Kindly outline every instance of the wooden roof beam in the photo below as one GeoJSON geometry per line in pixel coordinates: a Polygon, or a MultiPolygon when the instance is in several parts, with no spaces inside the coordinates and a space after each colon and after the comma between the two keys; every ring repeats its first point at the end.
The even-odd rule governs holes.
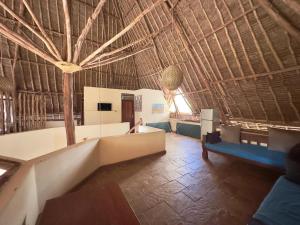
{"type": "Polygon", "coordinates": [[[72,46],[71,29],[71,22],[69,10],[68,0],[62,0],[64,13],[65,23],[65,32],[67,43],[67,62],[71,62],[72,60],[72,46]]]}
{"type": "MultiPolygon", "coordinates": [[[[46,46],[49,51],[54,57],[58,59],[59,57],[59,53],[57,54],[54,49],[55,47],[53,43],[50,39],[47,39],[44,34],[42,35],[41,35],[34,29],[24,20],[19,16],[17,14],[1,1],[0,2],[0,6],[6,11],[21,24],[24,26],[40,39],[46,46]]],[[[27,2],[24,0],[23,0],[23,2],[27,2]]],[[[26,7],[26,4],[25,5],[26,7]]],[[[19,28],[19,25],[18,26],[19,28]]]]}
{"type": "MultiPolygon", "coordinates": [[[[269,0],[257,0],[257,1],[261,6],[277,24],[289,33],[299,42],[300,42],[300,30],[293,26],[288,20],[284,18],[281,14],[274,6],[269,0]]],[[[300,6],[300,4],[298,3],[295,2],[295,1],[290,0],[286,2],[290,3],[292,2],[296,5],[296,9],[298,9],[299,10],[300,6]],[[297,8],[297,4],[298,4],[298,6],[297,8]]],[[[298,12],[299,14],[300,12],[298,10],[298,12]]]]}
{"type": "Polygon", "coordinates": [[[87,35],[91,28],[94,21],[95,21],[104,5],[106,1],[107,0],[100,0],[92,15],[88,18],[87,22],[80,35],[75,46],[74,54],[73,59],[73,63],[77,63],[80,53],[82,46],[83,43],[87,35]]]}
{"type": "MultiPolygon", "coordinates": [[[[188,54],[189,55],[198,71],[202,71],[201,64],[198,60],[196,56],[193,51],[194,51],[189,41],[182,30],[181,25],[177,17],[178,16],[174,14],[173,18],[174,18],[173,24],[176,32],[182,41],[183,44],[188,54]]],[[[210,85],[210,84],[207,79],[203,76],[203,80],[205,84],[206,87],[209,88],[209,94],[210,92],[212,98],[215,103],[215,107],[216,105],[219,109],[221,115],[221,119],[224,123],[227,120],[225,115],[220,105],[215,93],[211,90],[212,88],[210,85]]],[[[165,2],[164,6],[167,12],[168,11],[169,12],[171,17],[172,17],[172,13],[171,11],[172,7],[169,1],[169,0],[165,2]]]]}
{"type": "Polygon", "coordinates": [[[3,24],[0,21],[0,33],[8,39],[14,42],[24,48],[38,55],[48,61],[54,64],[55,64],[56,60],[50,56],[46,53],[40,50],[35,46],[28,42],[22,37],[18,34],[12,31],[3,24]]]}
{"type": "Polygon", "coordinates": [[[46,40],[46,43],[45,43],[49,50],[54,51],[54,53],[57,59],[61,60],[61,56],[60,53],[52,41],[48,36],[46,32],[43,27],[38,20],[29,4],[27,1],[28,0],[23,0],[23,2],[25,6],[30,14],[35,23],[38,27],[41,32],[46,40]],[[49,47],[47,46],[50,45],[49,47]]]}
{"type": "MultiPolygon", "coordinates": [[[[108,41],[101,46],[87,57],[80,63],[80,66],[84,66],[86,64],[91,60],[97,55],[100,53],[107,47],[121,37],[135,26],[142,18],[152,10],[166,0],[157,0],[154,4],[147,9],[145,10],[139,15],[126,27],[120,32],[108,41]]],[[[63,0],[65,1],[67,0],[63,0]]]]}
{"type": "Polygon", "coordinates": [[[149,45],[147,46],[142,48],[128,54],[124,54],[120,56],[116,56],[103,61],[98,62],[89,64],[88,64],[85,66],[81,68],[85,69],[89,69],[97,67],[106,65],[122,60],[130,57],[145,51],[151,48],[153,48],[153,46],[149,46],[149,45]]]}

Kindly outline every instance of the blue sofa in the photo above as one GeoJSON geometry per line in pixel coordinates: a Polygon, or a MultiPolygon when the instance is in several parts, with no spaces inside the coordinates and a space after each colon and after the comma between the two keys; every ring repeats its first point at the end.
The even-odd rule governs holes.
{"type": "Polygon", "coordinates": [[[176,127],[176,133],[182,135],[191,137],[195,138],[200,139],[201,133],[201,129],[200,125],[184,123],[177,122],[176,127]]]}
{"type": "Polygon", "coordinates": [[[225,142],[218,142],[220,143],[213,144],[205,143],[204,147],[214,152],[226,154],[243,159],[257,163],[281,169],[284,169],[286,153],[276,151],[268,150],[268,148],[263,146],[258,145],[246,144],[236,144],[225,142]]]}
{"type": "Polygon", "coordinates": [[[155,123],[146,123],[146,126],[152,127],[160,129],[165,130],[165,132],[172,132],[170,123],[168,122],[159,122],[155,123]]]}
{"type": "Polygon", "coordinates": [[[300,185],[288,180],[285,176],[281,176],[276,182],[272,189],[263,201],[257,211],[253,216],[254,220],[249,223],[249,225],[300,225],[300,185]]]}
{"type": "Polygon", "coordinates": [[[236,158],[243,160],[250,163],[276,170],[281,172],[285,171],[285,165],[286,153],[278,151],[273,151],[264,146],[261,146],[260,143],[268,143],[268,135],[266,134],[252,132],[246,131],[241,131],[240,135],[240,143],[238,144],[225,142],[220,139],[216,140],[214,144],[208,143],[206,136],[203,136],[202,143],[203,152],[202,153],[202,158],[207,161],[208,157],[208,153],[209,151],[236,158]],[[246,141],[248,143],[242,143],[242,141],[246,141]]]}

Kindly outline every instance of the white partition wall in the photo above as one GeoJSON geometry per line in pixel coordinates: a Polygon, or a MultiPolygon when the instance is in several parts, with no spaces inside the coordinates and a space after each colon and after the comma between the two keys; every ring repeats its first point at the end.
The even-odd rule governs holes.
{"type": "Polygon", "coordinates": [[[169,118],[169,107],[164,97],[163,92],[159,90],[141,89],[133,91],[132,90],[112,89],[106,88],[84,87],[84,124],[87,125],[103,124],[110,123],[117,123],[121,122],[121,117],[122,113],[121,106],[121,93],[133,94],[136,96],[142,96],[142,111],[138,112],[135,112],[135,121],[137,122],[139,118],[143,119],[144,123],[159,122],[167,122],[169,118]],[[97,111],[97,103],[101,102],[106,103],[112,103],[112,111],[97,111]],[[162,113],[152,113],[152,104],[161,104],[165,107],[162,113]]]}
{"type": "MultiPolygon", "coordinates": [[[[11,158],[16,158],[22,160],[29,160],[40,156],[57,150],[66,147],[66,142],[65,127],[59,127],[57,128],[53,128],[38,130],[16,133],[0,136],[0,141],[1,145],[0,150],[0,156],[11,158]]],[[[86,139],[106,137],[107,136],[121,135],[127,133],[129,129],[129,123],[116,123],[112,124],[108,124],[85,126],[76,126],[76,141],[77,143],[81,142],[86,139]]]]}

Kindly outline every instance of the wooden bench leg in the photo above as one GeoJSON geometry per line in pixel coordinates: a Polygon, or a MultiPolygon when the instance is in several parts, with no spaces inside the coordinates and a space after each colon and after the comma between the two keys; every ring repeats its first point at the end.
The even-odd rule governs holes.
{"type": "Polygon", "coordinates": [[[208,160],[208,153],[207,149],[203,148],[202,154],[202,158],[205,160],[208,160]]]}

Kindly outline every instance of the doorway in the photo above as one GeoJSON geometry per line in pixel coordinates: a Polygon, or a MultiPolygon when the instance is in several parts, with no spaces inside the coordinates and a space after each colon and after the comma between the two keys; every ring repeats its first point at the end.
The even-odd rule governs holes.
{"type": "Polygon", "coordinates": [[[129,122],[130,124],[130,129],[134,127],[135,123],[134,102],[134,95],[126,94],[122,94],[122,122],[129,122]]]}

